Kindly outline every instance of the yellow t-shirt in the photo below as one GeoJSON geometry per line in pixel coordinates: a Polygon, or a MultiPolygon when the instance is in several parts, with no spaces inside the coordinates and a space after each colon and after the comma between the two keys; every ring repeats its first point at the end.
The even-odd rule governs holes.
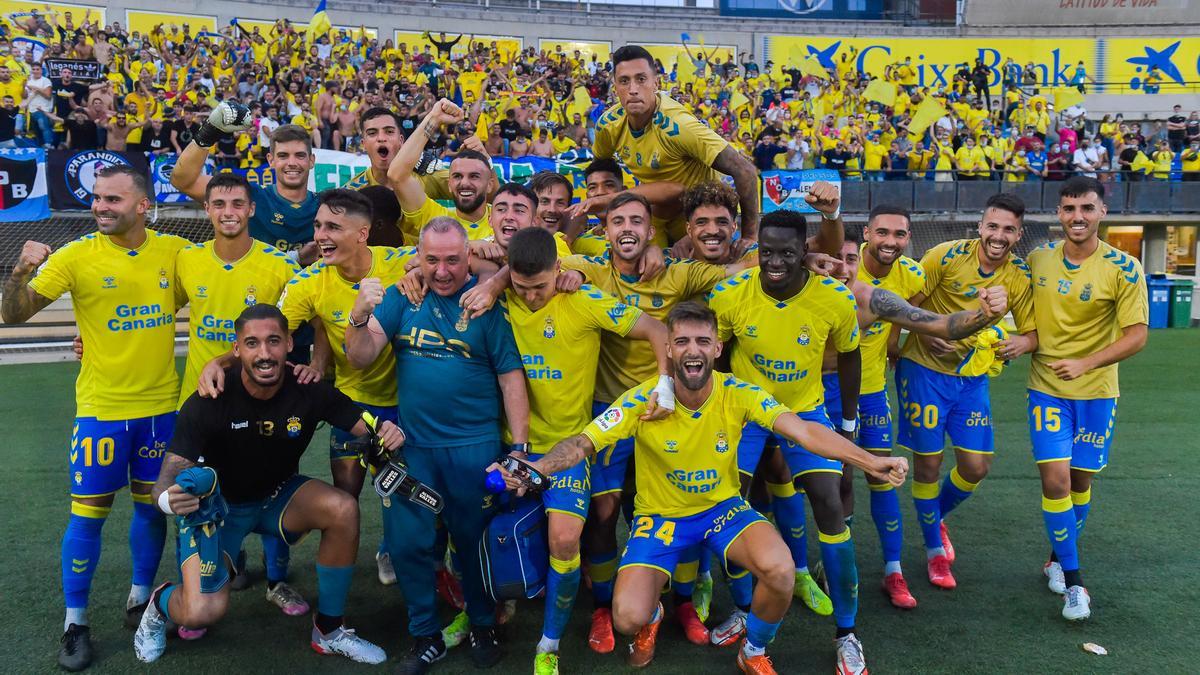
{"type": "Polygon", "coordinates": [[[185,295],[190,306],[187,360],[178,400],[179,407],[195,392],[201,371],[206,363],[230,350],[235,342],[234,321],[245,308],[259,303],[277,304],[285,286],[301,269],[281,250],[255,241],[249,252],[236,262],[228,263],[217,256],[211,242],[189,246],[180,251],[176,260],[177,288],[185,295]]]}
{"type": "Polygon", "coordinates": [[[590,231],[581,234],[575,239],[571,246],[573,253],[586,256],[597,257],[603,256],[609,249],[609,245],[607,239],[604,235],[594,233],[590,231]]]}
{"type": "Polygon", "coordinates": [[[547,305],[537,311],[531,311],[517,294],[508,289],[503,300],[524,367],[530,407],[529,440],[536,454],[545,454],[556,442],[580,432],[592,417],[592,401],[602,334],[606,331],[623,340],[643,313],[593,286],[584,285],[575,293],[557,293],[547,305]]]}
{"type": "Polygon", "coordinates": [[[1124,328],[1138,324],[1148,324],[1148,302],[1146,281],[1139,261],[1101,240],[1097,250],[1078,267],[1065,259],[1062,242],[1049,243],[1029,253],[1028,262],[1033,278],[1034,315],[1039,345],[1033,356],[1028,383],[1030,389],[1063,398],[1081,400],[1119,397],[1118,363],[1095,369],[1074,380],[1062,381],[1049,369],[1049,364],[1061,359],[1077,359],[1096,352],[1116,342],[1124,328]]]}
{"type": "MultiPolygon", "coordinates": [[[[622,439],[633,438],[637,492],[634,508],[636,514],[680,518],[697,514],[739,494],[740,484],[736,453],[745,423],[752,422],[768,429],[788,410],[762,389],[728,374],[714,371],[712,375],[712,393],[697,410],[690,410],[677,402],[675,412],[664,420],[643,423],[639,418],[657,381],[657,376],[620,395],[614,404],[588,424],[583,433],[597,449],[609,448],[622,439]]],[[[654,533],[635,528],[630,538],[647,536],[670,537],[673,533],[661,531],[654,533]]]]}
{"type": "MultiPolygon", "coordinates": [[[[346,280],[335,267],[317,261],[288,282],[279,304],[293,331],[314,317],[320,318],[332,349],[335,368],[335,386],[356,402],[371,405],[388,406],[397,404],[396,362],[390,344],[385,346],[379,357],[365,369],[357,370],[349,365],[344,347],[346,326],[358,292],[358,283],[346,280]]],[[[416,248],[371,247],[373,263],[366,276],[379,278],[385,289],[400,280],[405,275],[405,265],[416,253],[416,248]]]]}
{"type": "Polygon", "coordinates": [[[174,411],[179,390],[174,358],[175,316],[178,305],[175,269],[177,252],[189,244],[186,239],[146,229],[146,240],[136,249],[125,249],[112,242],[108,235],[89,233],[54,252],[28,285],[44,298],[55,299],[70,292],[76,322],[86,347],[76,385],[77,417],[94,417],[103,421],[136,419],[174,411]]]}
{"type": "Polygon", "coordinates": [[[618,105],[611,108],[597,122],[593,154],[598,158],[617,157],[640,182],[676,182],[688,187],[720,178],[721,174],[710,167],[714,160],[729,145],[726,141],[698,120],[680,104],[663,93],[657,95],[657,109],[652,120],[644,130],[636,131],[630,128],[625,111],[618,105]]]}
{"type": "Polygon", "coordinates": [[[731,368],[736,376],[763,388],[794,412],[809,412],[823,403],[822,364],[826,343],[830,342],[839,353],[858,350],[860,341],[855,298],[844,285],[832,278],[810,275],[803,288],[792,298],[781,301],[766,294],[761,287],[760,268],[754,267],[717,284],[708,299],[709,305],[717,315],[719,337],[723,342],[735,338],[730,359],[731,368]]]}
{"type": "MultiPolygon", "coordinates": [[[[724,268],[695,261],[667,258],[664,271],[649,282],[641,282],[638,277],[621,275],[611,263],[609,256],[593,257],[574,255],[561,261],[562,269],[580,271],[588,283],[661,321],[677,303],[708,292],[726,276],[724,268]]],[[[611,403],[632,386],[657,374],[657,367],[652,348],[647,342],[622,339],[607,334],[602,338],[597,381],[594,400],[604,403],[611,403]]]]}
{"type": "Polygon", "coordinates": [[[448,216],[460,222],[466,230],[469,239],[474,240],[489,239],[494,235],[489,223],[491,209],[490,204],[486,206],[483,214],[477,221],[470,221],[460,216],[456,209],[443,206],[426,195],[423,205],[414,211],[403,210],[403,219],[401,226],[406,241],[417,241],[422,227],[435,217],[448,216]]]}
{"type": "MultiPolygon", "coordinates": [[[[1023,334],[1034,330],[1033,302],[1029,268],[1022,259],[1010,253],[1008,260],[990,274],[985,274],[980,270],[978,254],[980,239],[946,241],[928,250],[920,261],[926,276],[922,308],[941,314],[978,309],[977,290],[984,287],[1001,286],[1006,287],[1009,306],[1016,322],[1017,333],[1023,334]]],[[[916,335],[909,333],[899,355],[940,373],[955,375],[958,366],[970,350],[969,340],[955,341],[955,352],[941,357],[934,356],[916,335]]]]}
{"type": "MultiPolygon", "coordinates": [[[[884,320],[877,320],[863,330],[860,341],[861,361],[861,394],[867,394],[881,391],[886,388],[887,347],[889,337],[893,327],[891,323],[884,320]]],[[[860,262],[856,279],[860,282],[890,291],[906,300],[921,292],[925,284],[925,272],[915,260],[901,255],[893,264],[886,277],[876,278],[860,262]]],[[[860,260],[868,254],[864,243],[860,248],[860,260]]]]}
{"type": "Polygon", "coordinates": [[[868,141],[864,148],[864,168],[869,171],[878,171],[882,169],[883,158],[887,156],[890,147],[881,143],[876,143],[868,141]]]}

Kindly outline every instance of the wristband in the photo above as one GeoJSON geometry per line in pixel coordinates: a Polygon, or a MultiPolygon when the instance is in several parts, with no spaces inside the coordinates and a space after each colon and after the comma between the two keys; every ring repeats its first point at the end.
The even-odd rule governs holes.
{"type": "Polygon", "coordinates": [[[857,427],[857,419],[847,419],[843,418],[841,422],[840,430],[845,432],[852,433],[856,431],[857,427]]]}
{"type": "Polygon", "coordinates": [[[529,455],[532,451],[532,444],[528,442],[522,443],[514,443],[509,445],[508,449],[510,453],[515,452],[520,452],[529,455]]]}
{"type": "Polygon", "coordinates": [[[369,321],[371,315],[369,313],[366,318],[360,322],[356,322],[353,317],[352,312],[348,317],[347,321],[349,326],[357,328],[361,328],[367,325],[369,321]]]}
{"type": "Polygon", "coordinates": [[[824,220],[831,221],[837,221],[841,216],[840,203],[838,207],[832,214],[826,214],[822,211],[821,215],[824,220]]]}
{"type": "Polygon", "coordinates": [[[160,495],[157,501],[158,508],[165,514],[171,516],[176,515],[171,508],[169,501],[169,494],[168,490],[164,490],[160,495]]]}

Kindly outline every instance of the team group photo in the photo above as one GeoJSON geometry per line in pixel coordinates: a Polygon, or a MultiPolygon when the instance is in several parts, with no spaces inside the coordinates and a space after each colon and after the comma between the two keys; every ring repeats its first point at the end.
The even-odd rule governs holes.
{"type": "Polygon", "coordinates": [[[3,606],[10,635],[4,672],[307,672],[694,673],[1191,672],[1196,573],[1190,476],[1200,392],[1189,374],[1200,344],[1192,307],[1200,208],[1200,25],[1187,3],[951,2],[728,0],[473,2],[173,3],[171,8],[0,0],[0,413],[8,441],[3,606]]]}

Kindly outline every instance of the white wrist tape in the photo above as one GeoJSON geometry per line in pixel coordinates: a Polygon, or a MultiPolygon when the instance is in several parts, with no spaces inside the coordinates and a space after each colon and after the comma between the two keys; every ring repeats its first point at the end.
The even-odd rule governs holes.
{"type": "Polygon", "coordinates": [[[170,496],[168,491],[164,490],[160,495],[157,501],[158,508],[166,515],[175,515],[170,506],[170,496]]]}
{"type": "Polygon", "coordinates": [[[673,391],[673,378],[662,373],[653,391],[658,395],[657,401],[659,406],[668,410],[675,410],[675,399],[673,391]]]}

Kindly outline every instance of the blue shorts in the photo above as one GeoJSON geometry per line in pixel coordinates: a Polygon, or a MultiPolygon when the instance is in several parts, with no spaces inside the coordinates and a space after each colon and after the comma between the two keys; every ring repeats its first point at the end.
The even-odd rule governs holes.
{"type": "MultiPolygon", "coordinates": [[[[793,478],[809,473],[818,472],[843,473],[843,467],[841,462],[817,455],[783,437],[777,435],[757,424],[751,423],[744,427],[738,449],[738,458],[739,472],[748,476],[753,476],[768,440],[775,440],[783,452],[793,478]]],[[[797,414],[802,420],[818,423],[830,429],[834,428],[826,414],[824,406],[819,406],[815,409],[797,414]]]]}
{"type": "Polygon", "coordinates": [[[755,523],[768,521],[739,496],[726,500],[706,510],[691,516],[674,518],[636,513],[625,549],[622,555],[619,568],[634,566],[654,568],[670,577],[681,557],[694,547],[702,544],[713,554],[720,558],[730,579],[742,577],[747,571],[729,562],[726,556],[727,550],[742,532],[755,523]]]}
{"type": "MultiPolygon", "coordinates": [[[[859,424],[857,438],[857,444],[866,450],[890,452],[893,444],[892,431],[892,420],[890,412],[890,404],[886,389],[877,392],[859,393],[858,416],[859,424]]],[[[831,422],[837,425],[843,417],[841,410],[840,387],[837,373],[829,373],[822,376],[826,411],[831,422]]]]}
{"type": "Polygon", "coordinates": [[[115,421],[100,421],[93,417],[77,417],[73,430],[69,457],[70,467],[70,488],[72,497],[91,497],[111,494],[123,488],[131,482],[152,484],[157,480],[163,456],[172,437],[177,413],[173,411],[154,416],[115,421]]]}
{"type": "Polygon", "coordinates": [[[1115,427],[1117,398],[1083,400],[1065,399],[1029,389],[1028,394],[1029,425],[1034,459],[1038,463],[1069,460],[1071,469],[1097,473],[1106,467],[1115,427]]]}
{"type": "MultiPolygon", "coordinates": [[[[269,498],[260,501],[229,505],[229,510],[218,530],[221,555],[227,564],[217,564],[207,569],[202,564],[200,585],[202,593],[216,593],[231,579],[231,569],[234,576],[238,573],[236,562],[244,540],[252,532],[281,538],[290,546],[299,543],[307,532],[293,533],[286,530],[282,522],[286,508],[297,491],[312,478],[297,474],[281,484],[269,498]]],[[[181,569],[184,562],[198,553],[196,541],[189,528],[180,526],[179,531],[179,557],[181,569]]]]}
{"type": "MultiPolygon", "coordinates": [[[[349,432],[334,427],[331,431],[330,438],[330,460],[357,459],[359,454],[352,447],[348,448],[347,444],[357,438],[349,432]]],[[[357,406],[379,418],[380,422],[385,421],[398,422],[398,406],[379,406],[355,402],[357,406]]]]}
{"type": "MultiPolygon", "coordinates": [[[[589,462],[583,460],[574,466],[551,476],[553,483],[543,494],[543,503],[547,513],[554,512],[562,513],[586,520],[591,494],[591,468],[589,462]]],[[[545,454],[531,453],[530,460],[541,459],[545,454]]]]}
{"type": "Polygon", "coordinates": [[[994,452],[993,424],[990,412],[989,384],[987,374],[970,377],[940,373],[907,359],[901,359],[896,368],[896,380],[901,411],[897,443],[918,455],[937,455],[942,454],[947,434],[955,449],[973,453],[990,454],[994,452]]]}
{"type": "MultiPolygon", "coordinates": [[[[629,462],[633,454],[634,448],[634,442],[632,438],[626,438],[613,445],[599,450],[593,457],[591,471],[592,496],[622,491],[629,462]]],[[[593,402],[592,416],[598,416],[607,409],[610,405],[597,402],[593,402]]]]}

